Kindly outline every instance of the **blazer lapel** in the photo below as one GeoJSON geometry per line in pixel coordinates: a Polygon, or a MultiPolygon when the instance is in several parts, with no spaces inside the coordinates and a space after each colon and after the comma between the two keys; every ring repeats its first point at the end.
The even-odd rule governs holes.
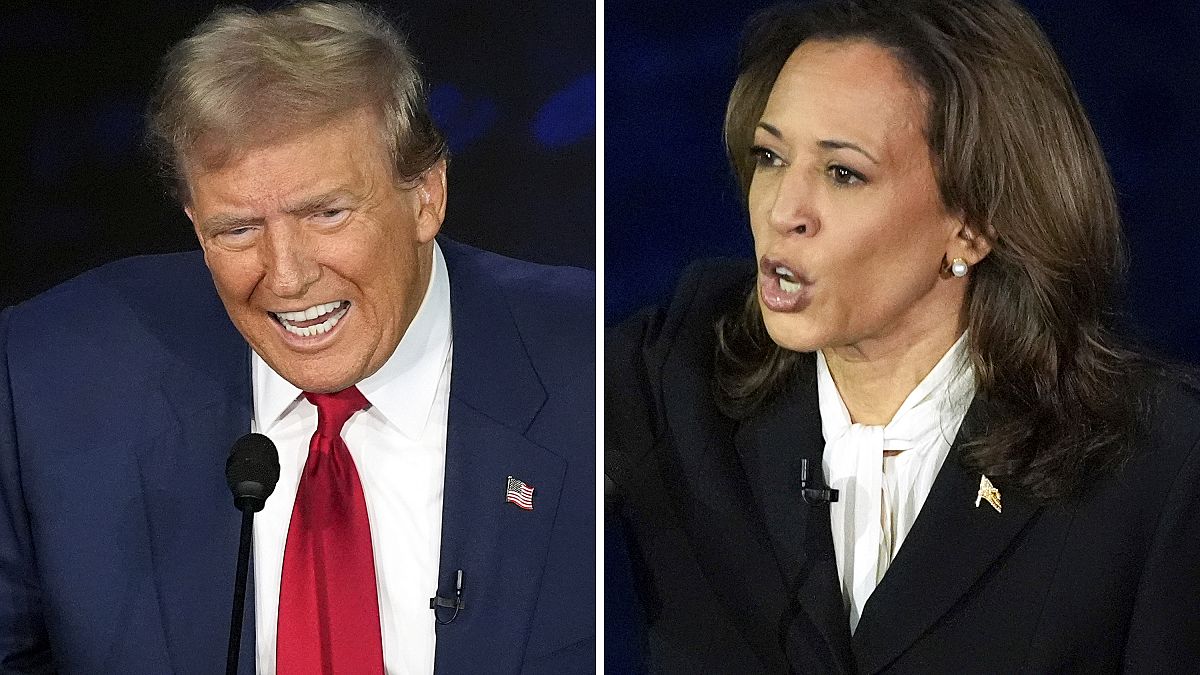
{"type": "Polygon", "coordinates": [[[485,654],[489,672],[518,672],[522,662],[566,467],[563,458],[527,439],[524,435],[547,397],[529,360],[505,300],[484,268],[452,242],[441,242],[449,271],[454,335],[438,596],[454,598],[457,570],[463,570],[463,608],[455,617],[453,610],[437,610],[436,672],[474,672],[485,654]],[[533,510],[525,510],[504,500],[508,475],[533,486],[533,510]]]}
{"type": "MultiPolygon", "coordinates": [[[[229,322],[215,297],[205,316],[195,324],[216,326],[211,334],[191,345],[171,345],[177,358],[175,365],[164,372],[160,387],[168,406],[160,414],[169,420],[167,431],[137,452],[156,586],[163,625],[175,673],[214,672],[225,662],[241,516],[234,507],[224,477],[224,464],[233,441],[250,430],[251,404],[249,373],[249,348],[229,322]]],[[[253,576],[248,583],[239,672],[254,673],[255,635],[253,576]]],[[[191,334],[172,330],[172,336],[191,334]]]]}
{"type": "Polygon", "coordinates": [[[831,533],[828,505],[806,505],[800,490],[801,460],[808,459],[811,476],[820,476],[824,443],[817,406],[815,371],[807,357],[788,388],[740,426],[735,440],[756,504],[767,529],[782,583],[766,587],[769,592],[780,592],[787,601],[777,635],[794,672],[846,672],[850,670],[850,633],[838,580],[831,533]]]}
{"type": "Polygon", "coordinates": [[[1002,512],[998,512],[985,501],[975,506],[981,475],[960,465],[961,447],[972,437],[982,432],[986,423],[985,403],[977,396],[968,412],[950,452],[909,534],[888,571],[865,605],[863,616],[853,637],[853,647],[861,672],[874,673],[886,667],[952,608],[955,603],[1005,551],[1030,520],[1041,509],[1016,487],[995,482],[1002,495],[1002,512]]]}

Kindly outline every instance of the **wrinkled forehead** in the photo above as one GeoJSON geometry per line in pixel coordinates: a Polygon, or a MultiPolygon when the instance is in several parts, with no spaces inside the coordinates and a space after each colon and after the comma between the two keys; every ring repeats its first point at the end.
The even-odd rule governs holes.
{"type": "Polygon", "coordinates": [[[335,134],[345,142],[347,152],[353,151],[362,157],[384,162],[394,169],[390,156],[387,131],[381,112],[373,105],[360,105],[350,109],[323,111],[306,115],[273,114],[269,112],[218,127],[209,127],[198,133],[197,137],[178,153],[181,182],[180,189],[185,202],[190,201],[190,184],[197,174],[218,172],[252,154],[267,148],[297,144],[324,135],[335,134]]]}

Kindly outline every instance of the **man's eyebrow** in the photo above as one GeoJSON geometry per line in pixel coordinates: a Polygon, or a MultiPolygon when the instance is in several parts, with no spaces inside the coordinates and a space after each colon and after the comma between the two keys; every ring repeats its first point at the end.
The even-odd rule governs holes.
{"type": "MultiPolygon", "coordinates": [[[[282,210],[287,213],[294,215],[305,214],[320,210],[342,199],[355,199],[355,194],[347,188],[340,187],[323,193],[301,199],[282,210]]],[[[204,220],[201,227],[205,232],[210,232],[254,225],[261,223],[264,218],[253,216],[240,216],[228,214],[217,214],[204,220]]]]}
{"type": "Polygon", "coordinates": [[[320,194],[304,198],[282,209],[287,213],[295,215],[317,211],[341,199],[353,199],[355,195],[348,189],[339,187],[320,194]]]}
{"type": "Polygon", "coordinates": [[[223,214],[219,214],[209,217],[203,221],[201,229],[206,232],[210,232],[254,225],[262,221],[261,218],[249,216],[239,216],[223,214]]]}

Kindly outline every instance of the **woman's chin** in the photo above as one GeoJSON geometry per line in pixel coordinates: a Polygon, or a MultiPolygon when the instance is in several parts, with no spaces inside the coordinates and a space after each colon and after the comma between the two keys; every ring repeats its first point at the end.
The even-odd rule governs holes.
{"type": "Polygon", "coordinates": [[[794,314],[780,314],[774,313],[764,308],[763,319],[769,337],[779,346],[790,351],[801,352],[813,352],[824,346],[821,336],[807,320],[794,314]]]}

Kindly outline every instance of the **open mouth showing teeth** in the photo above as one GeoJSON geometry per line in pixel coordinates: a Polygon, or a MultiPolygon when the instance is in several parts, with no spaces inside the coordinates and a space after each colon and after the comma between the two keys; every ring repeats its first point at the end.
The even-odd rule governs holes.
{"type": "Polygon", "coordinates": [[[796,277],[792,271],[787,268],[782,266],[777,266],[774,271],[778,278],[780,289],[786,293],[795,293],[802,289],[803,285],[796,277]]]}
{"type": "Polygon", "coordinates": [[[328,303],[316,305],[303,310],[288,312],[268,312],[287,332],[300,337],[309,337],[329,332],[344,317],[350,306],[349,301],[337,301],[328,303]]]}

